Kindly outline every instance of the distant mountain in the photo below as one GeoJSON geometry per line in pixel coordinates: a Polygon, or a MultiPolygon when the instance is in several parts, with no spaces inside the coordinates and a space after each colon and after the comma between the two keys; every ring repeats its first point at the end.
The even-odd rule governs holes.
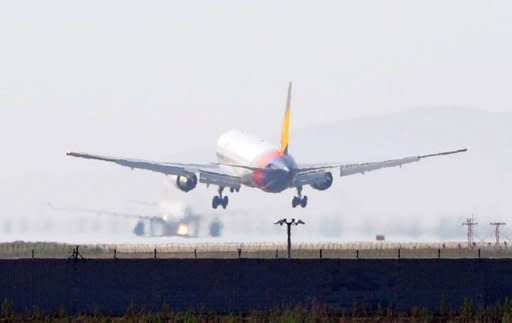
{"type": "Polygon", "coordinates": [[[291,150],[311,158],[337,158],[341,155],[349,158],[380,157],[392,156],[393,153],[422,153],[439,150],[468,146],[481,154],[490,152],[493,156],[484,157],[487,159],[508,154],[512,151],[512,113],[494,113],[477,110],[458,108],[437,108],[433,109],[421,109],[391,114],[378,117],[339,121],[320,126],[297,130],[290,145],[291,150]],[[329,147],[329,151],[325,151],[325,146],[329,147]]]}

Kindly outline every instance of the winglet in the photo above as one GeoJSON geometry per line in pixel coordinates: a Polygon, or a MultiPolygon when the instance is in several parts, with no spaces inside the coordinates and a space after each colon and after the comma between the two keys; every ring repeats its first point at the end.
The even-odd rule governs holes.
{"type": "Polygon", "coordinates": [[[288,90],[287,100],[284,119],[282,128],[281,139],[281,152],[284,156],[288,154],[289,134],[290,125],[291,103],[292,82],[290,80],[288,90]]]}

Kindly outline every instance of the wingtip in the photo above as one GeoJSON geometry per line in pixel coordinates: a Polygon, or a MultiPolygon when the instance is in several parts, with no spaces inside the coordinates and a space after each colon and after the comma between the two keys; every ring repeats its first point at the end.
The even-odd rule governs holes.
{"type": "Polygon", "coordinates": [[[79,157],[80,155],[81,154],[76,152],[70,151],[66,151],[66,156],[75,157],[79,157]]]}

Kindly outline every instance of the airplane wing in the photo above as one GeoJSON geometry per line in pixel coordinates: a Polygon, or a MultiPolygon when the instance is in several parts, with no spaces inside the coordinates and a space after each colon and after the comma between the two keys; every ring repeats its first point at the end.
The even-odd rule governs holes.
{"type": "Polygon", "coordinates": [[[133,169],[139,169],[157,172],[167,175],[184,176],[189,176],[192,174],[199,174],[199,182],[209,185],[216,185],[222,187],[227,187],[239,189],[241,185],[241,178],[233,174],[226,166],[237,168],[241,168],[253,170],[258,170],[264,172],[272,172],[273,170],[265,168],[255,168],[242,165],[223,165],[215,163],[203,164],[162,162],[104,156],[85,153],[73,152],[66,152],[67,156],[110,162],[133,169]]]}
{"type": "Polygon", "coordinates": [[[176,175],[174,176],[186,175],[192,173],[196,173],[202,170],[205,171],[212,171],[221,173],[227,175],[217,164],[196,164],[174,163],[150,161],[135,159],[131,159],[114,157],[97,155],[85,153],[73,152],[67,152],[66,155],[73,157],[98,160],[103,161],[110,162],[133,169],[142,169],[162,173],[168,175],[176,175]]]}
{"type": "Polygon", "coordinates": [[[48,203],[48,206],[52,209],[58,211],[76,212],[93,214],[100,215],[106,215],[111,216],[128,218],[143,219],[147,219],[147,220],[160,217],[156,216],[148,216],[130,213],[126,213],[113,211],[96,209],[82,208],[69,208],[55,207],[52,203],[48,203]]]}
{"type": "MultiPolygon", "coordinates": [[[[297,176],[304,176],[308,174],[322,173],[324,171],[331,169],[339,168],[340,176],[347,176],[355,174],[364,174],[367,172],[374,171],[379,169],[400,166],[419,161],[423,159],[466,152],[469,149],[465,148],[456,150],[424,155],[412,156],[389,160],[372,162],[352,163],[326,164],[318,164],[302,165],[298,167],[297,176]]],[[[310,177],[314,179],[314,176],[310,177]]]]}

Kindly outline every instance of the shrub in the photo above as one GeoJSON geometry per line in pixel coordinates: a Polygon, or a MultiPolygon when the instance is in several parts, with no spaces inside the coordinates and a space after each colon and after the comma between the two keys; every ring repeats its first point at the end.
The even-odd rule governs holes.
{"type": "Polygon", "coordinates": [[[462,318],[465,320],[472,320],[474,317],[476,312],[475,303],[473,299],[471,298],[465,298],[464,300],[463,307],[461,313],[462,318]]]}
{"type": "Polygon", "coordinates": [[[502,322],[507,323],[512,323],[512,300],[507,298],[505,301],[503,308],[503,313],[502,322]]]}
{"type": "Polygon", "coordinates": [[[12,304],[10,303],[8,299],[4,299],[3,303],[2,304],[1,313],[3,318],[7,318],[11,317],[14,313],[14,310],[12,304]]]}

